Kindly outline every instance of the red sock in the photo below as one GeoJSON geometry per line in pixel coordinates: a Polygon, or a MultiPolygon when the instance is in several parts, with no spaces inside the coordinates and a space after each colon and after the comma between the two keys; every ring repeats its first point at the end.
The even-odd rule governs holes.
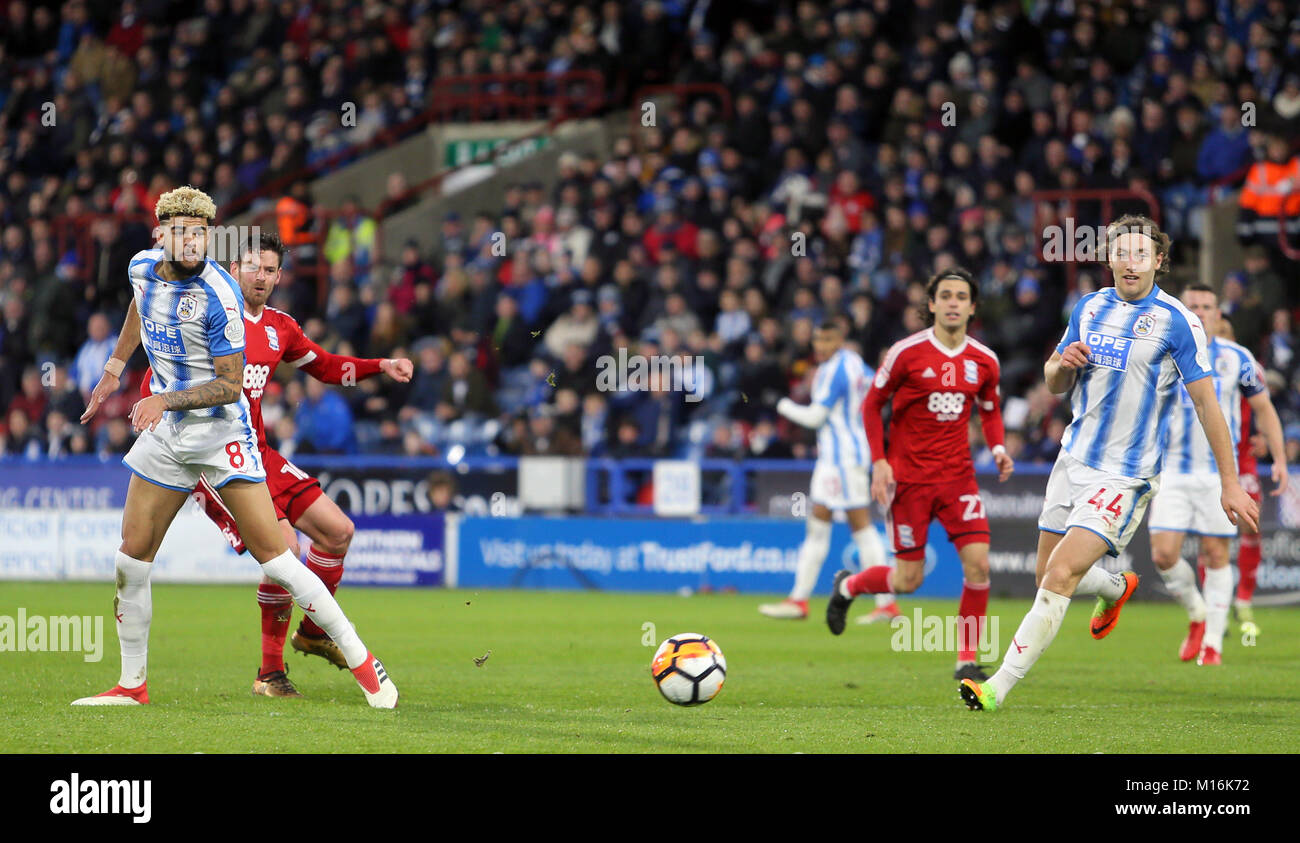
{"type": "Polygon", "coordinates": [[[283,652],[292,610],[292,598],[287,590],[275,583],[263,583],[258,586],[257,598],[261,613],[262,647],[262,662],[260,674],[284,670],[283,652]]]}
{"type": "MultiPolygon", "coordinates": [[[[329,591],[332,596],[335,592],[343,574],[343,555],[334,555],[320,550],[313,544],[309,549],[305,561],[306,567],[318,576],[329,591]]],[[[322,637],[326,635],[325,631],[317,625],[309,618],[304,616],[299,628],[303,634],[314,637],[322,637]]]]}
{"type": "Polygon", "coordinates": [[[1237,599],[1244,602],[1252,601],[1256,583],[1257,570],[1261,560],[1260,536],[1256,534],[1246,534],[1241,537],[1238,555],[1238,565],[1240,576],[1237,591],[1237,599]]]}
{"type": "Polygon", "coordinates": [[[850,595],[855,596],[866,593],[892,593],[889,579],[893,569],[884,565],[877,565],[849,577],[844,581],[850,595]]]}
{"type": "Polygon", "coordinates": [[[989,583],[975,584],[964,581],[958,612],[959,648],[958,660],[964,662],[972,662],[976,660],[976,654],[985,619],[989,593],[989,583]]]}

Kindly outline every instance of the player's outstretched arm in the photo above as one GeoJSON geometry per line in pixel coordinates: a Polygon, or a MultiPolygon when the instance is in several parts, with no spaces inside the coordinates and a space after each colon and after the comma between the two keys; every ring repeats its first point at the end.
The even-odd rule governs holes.
{"type": "Polygon", "coordinates": [[[360,358],[330,353],[299,330],[286,360],[321,382],[338,385],[347,385],[383,373],[399,383],[405,383],[411,380],[414,371],[412,362],[406,358],[360,358]]]}
{"type": "Polygon", "coordinates": [[[140,344],[140,320],[134,297],[130,304],[113,352],[105,367],[105,372],[91,393],[87,406],[80,419],[80,423],[85,424],[94,416],[104,401],[120,388],[120,375],[125,365],[140,344]]]}
{"type": "Polygon", "coordinates": [[[1074,341],[1061,352],[1055,352],[1044,366],[1045,381],[1053,394],[1065,394],[1073,388],[1079,371],[1089,364],[1090,347],[1082,341],[1074,341]]]}
{"type": "Polygon", "coordinates": [[[1259,507],[1241,487],[1236,470],[1235,456],[1230,433],[1217,400],[1212,377],[1202,377],[1185,385],[1212,450],[1218,467],[1222,489],[1221,505],[1234,525],[1240,525],[1244,521],[1251,531],[1258,532],[1259,507]]]}
{"type": "Polygon", "coordinates": [[[233,403],[239,400],[243,385],[244,352],[239,352],[212,358],[216,377],[212,380],[178,392],[169,392],[151,396],[136,403],[131,412],[131,421],[135,431],[153,430],[165,411],[178,411],[200,409],[233,403]]]}
{"type": "Polygon", "coordinates": [[[1256,422],[1266,439],[1272,461],[1272,478],[1276,487],[1270,494],[1275,497],[1281,495],[1289,485],[1289,480],[1283,430],[1280,419],[1268,393],[1265,389],[1248,398],[1248,402],[1255,414],[1256,422]]]}
{"type": "Polygon", "coordinates": [[[829,409],[824,405],[817,403],[810,405],[801,405],[788,398],[788,396],[780,399],[776,407],[778,413],[795,423],[807,428],[816,429],[821,428],[829,414],[829,409]]]}

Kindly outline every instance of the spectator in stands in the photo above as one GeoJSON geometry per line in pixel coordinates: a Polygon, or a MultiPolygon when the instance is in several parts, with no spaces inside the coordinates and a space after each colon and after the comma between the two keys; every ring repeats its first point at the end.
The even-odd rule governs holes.
{"type": "Polygon", "coordinates": [[[1220,109],[1218,126],[1207,135],[1202,145],[1198,160],[1198,173],[1203,182],[1214,182],[1236,172],[1251,163],[1252,155],[1248,132],[1243,124],[1241,111],[1224,104],[1220,109]]]}
{"type": "Polygon", "coordinates": [[[595,341],[600,325],[592,306],[592,298],[590,292],[582,289],[573,294],[568,312],[558,318],[545,333],[542,342],[549,353],[558,358],[562,356],[569,345],[574,344],[586,347],[595,341]]]}
{"type": "Polygon", "coordinates": [[[1269,368],[1280,372],[1289,379],[1295,375],[1298,362],[1296,352],[1300,347],[1300,343],[1292,330],[1291,312],[1283,307],[1273,311],[1271,315],[1271,331],[1268,345],[1262,362],[1269,368]]]}
{"type": "Polygon", "coordinates": [[[454,512],[459,511],[459,506],[455,503],[456,491],[456,485],[454,475],[447,471],[439,469],[430,473],[426,479],[427,493],[429,502],[435,512],[454,512]]]}
{"type": "Polygon", "coordinates": [[[355,288],[349,283],[343,282],[332,286],[327,314],[333,330],[341,340],[356,348],[365,347],[368,331],[368,321],[365,308],[356,298],[355,288]]]}
{"type": "Polygon", "coordinates": [[[95,313],[90,318],[87,329],[89,336],[78,352],[73,367],[73,374],[77,384],[83,395],[88,401],[90,393],[103,374],[104,366],[111,355],[117,341],[117,336],[111,333],[110,322],[104,313],[95,313]]]}
{"type": "Polygon", "coordinates": [[[106,459],[110,457],[124,455],[133,445],[130,428],[125,418],[120,416],[109,419],[100,429],[97,448],[98,453],[101,459],[106,459]]]}
{"type": "Polygon", "coordinates": [[[435,411],[438,418],[444,421],[452,421],[468,415],[491,417],[497,414],[497,405],[481,373],[471,366],[464,352],[456,351],[448,359],[448,374],[440,401],[435,411]]]}
{"type": "Polygon", "coordinates": [[[348,263],[353,272],[353,278],[358,285],[368,284],[377,233],[376,222],[362,213],[359,199],[353,194],[344,200],[339,214],[330,225],[325,238],[324,257],[331,266],[348,263]]]}
{"type": "Polygon", "coordinates": [[[21,412],[27,425],[40,425],[44,420],[49,401],[48,393],[43,387],[41,371],[35,367],[29,367],[23,371],[21,379],[21,392],[9,402],[7,413],[11,416],[15,410],[21,412]]]}
{"type": "Polygon", "coordinates": [[[7,454],[30,460],[39,459],[45,452],[41,429],[32,425],[27,414],[22,409],[14,408],[9,411],[6,438],[7,454]]]}
{"type": "Polygon", "coordinates": [[[356,437],[352,423],[352,413],[339,393],[313,378],[308,378],[304,387],[305,393],[294,418],[296,430],[296,453],[344,454],[355,453],[357,449],[356,437]]]}

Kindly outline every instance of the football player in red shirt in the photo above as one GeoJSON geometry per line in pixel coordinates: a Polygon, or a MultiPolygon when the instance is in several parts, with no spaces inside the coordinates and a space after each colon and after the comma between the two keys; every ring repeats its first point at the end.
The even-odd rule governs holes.
{"type": "MultiPolygon", "coordinates": [[[[343,562],[355,529],[353,523],[321,489],[319,482],[268,446],[260,405],[264,389],[280,362],[289,363],[325,383],[350,385],[381,373],[403,384],[411,379],[414,367],[409,359],[365,359],[331,354],[307,337],[293,316],[265,305],[280,279],[284,248],[277,234],[261,231],[256,250],[249,241],[241,246],[241,259],[228,267],[244,294],[246,341],[243,389],[247,396],[270,491],[283,532],[293,555],[302,558],[296,534],[299,529],[311,539],[305,563],[334,594],[343,573],[343,562]]],[[[287,677],[283,654],[293,604],[288,591],[264,577],[258,588],[262,633],[262,664],[252,688],[254,694],[276,697],[302,696],[287,677]]],[[[347,666],[339,647],[306,615],[291,638],[294,650],[319,655],[340,668],[347,666]]],[[[215,489],[203,478],[192,494],[238,552],[245,552],[233,518],[215,489]]],[[[148,395],[151,372],[146,375],[141,392],[148,395]]]]}
{"type": "Polygon", "coordinates": [[[957,679],[985,676],[975,659],[989,594],[989,527],[974,473],[968,429],[971,411],[978,402],[985,440],[993,452],[1002,482],[1014,471],[1014,462],[1005,450],[999,386],[1000,366],[995,353],[966,334],[977,305],[979,286],[967,270],[956,267],[933,275],[927,286],[927,329],[896,343],[889,351],[862,406],[863,419],[873,456],[872,498],[888,509],[887,527],[896,557],[896,567],[874,566],[852,576],[847,570],[837,573],[827,611],[827,623],[834,635],[842,633],[849,604],[858,593],[911,593],[923,582],[927,535],[931,519],[938,518],[957,550],[964,568],[964,586],[959,606],[957,679]],[[889,451],[885,451],[882,409],[893,398],[889,451]]]}
{"type": "MultiPolygon", "coordinates": [[[[1248,524],[1242,523],[1239,528],[1240,537],[1237,562],[1239,577],[1233,609],[1243,635],[1253,637],[1260,634],[1253,615],[1252,603],[1261,556],[1260,533],[1252,530],[1248,524]]],[[[1252,424],[1252,412],[1248,400],[1243,396],[1241,403],[1241,429],[1238,447],[1238,460],[1239,480],[1242,487],[1257,504],[1262,506],[1262,494],[1258,474],[1258,464],[1254,453],[1251,434],[1252,424]]],[[[1222,317],[1218,322],[1218,335],[1235,342],[1235,334],[1231,321],[1222,317]]],[[[1198,565],[1200,577],[1203,583],[1205,567],[1203,558],[1198,565]]],[[[1276,496],[1280,492],[1275,490],[1272,494],[1276,496]]]]}

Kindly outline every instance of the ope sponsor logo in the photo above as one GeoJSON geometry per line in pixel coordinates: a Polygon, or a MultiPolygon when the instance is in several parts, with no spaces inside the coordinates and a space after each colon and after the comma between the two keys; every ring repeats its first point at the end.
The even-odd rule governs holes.
{"type": "Polygon", "coordinates": [[[707,368],[702,357],[689,355],[628,355],[626,348],[620,348],[617,355],[602,355],[597,358],[596,388],[602,392],[647,391],[665,391],[686,392],[685,401],[695,404],[704,398],[707,368]]]}
{"type": "Polygon", "coordinates": [[[148,823],[151,818],[151,780],[111,780],[81,779],[77,773],[72,773],[68,779],[58,779],[51,783],[50,813],[55,814],[130,814],[134,823],[148,823]]]}
{"type": "Polygon", "coordinates": [[[1000,655],[999,616],[988,616],[981,627],[976,617],[926,615],[919,606],[913,610],[911,617],[901,614],[890,621],[894,631],[890,643],[894,652],[957,652],[963,640],[977,642],[977,651],[981,661],[996,662],[1000,655]]]}
{"type": "Polygon", "coordinates": [[[103,657],[103,616],[28,616],[25,608],[19,608],[16,616],[0,615],[0,652],[83,652],[85,662],[99,662],[103,657]]]}

